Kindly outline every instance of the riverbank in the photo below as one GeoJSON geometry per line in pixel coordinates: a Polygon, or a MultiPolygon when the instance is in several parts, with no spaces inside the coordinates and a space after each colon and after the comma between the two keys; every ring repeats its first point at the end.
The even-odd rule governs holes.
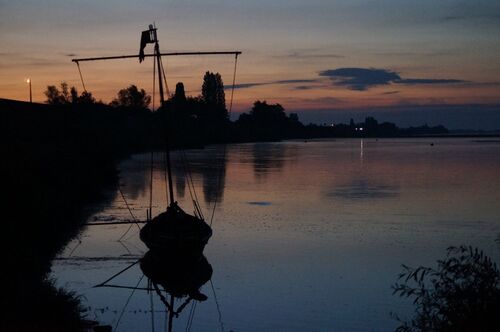
{"type": "Polygon", "coordinates": [[[3,223],[7,263],[4,270],[8,280],[2,301],[5,319],[1,323],[1,331],[78,331],[85,313],[82,312],[78,295],[56,288],[48,277],[52,260],[65,245],[79,233],[86,219],[93,212],[87,208],[97,203],[105,203],[113,198],[104,194],[106,188],[111,189],[116,186],[118,175],[115,169],[115,162],[125,153],[123,149],[112,149],[117,144],[105,138],[106,132],[87,127],[76,115],[64,114],[62,110],[46,107],[32,107],[27,102],[25,105],[3,106],[0,110],[1,128],[0,139],[1,143],[3,183],[3,223]]]}

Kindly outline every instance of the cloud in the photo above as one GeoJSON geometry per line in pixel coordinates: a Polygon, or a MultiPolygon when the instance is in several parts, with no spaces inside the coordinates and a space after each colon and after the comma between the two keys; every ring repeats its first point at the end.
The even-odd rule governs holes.
{"type": "Polygon", "coordinates": [[[500,19],[500,14],[472,14],[468,15],[454,15],[444,16],[441,20],[448,21],[459,21],[475,19],[478,20],[484,20],[499,21],[500,19]]]}
{"type": "Polygon", "coordinates": [[[451,84],[459,83],[463,83],[467,82],[463,80],[451,79],[420,79],[410,78],[408,79],[401,79],[397,81],[395,81],[395,83],[408,84],[451,84]]]}
{"type": "Polygon", "coordinates": [[[389,70],[370,68],[340,68],[336,69],[330,69],[319,72],[319,76],[327,77],[332,81],[334,85],[346,87],[351,90],[362,91],[366,90],[371,87],[382,85],[387,85],[394,81],[400,80],[401,78],[397,73],[389,70]]]}
{"type": "Polygon", "coordinates": [[[301,85],[299,86],[294,87],[295,90],[310,90],[316,87],[312,85],[301,85]]]}
{"type": "MultiPolygon", "coordinates": [[[[241,89],[250,88],[258,86],[269,85],[288,85],[292,84],[309,83],[314,83],[318,81],[317,79],[291,79],[287,80],[280,80],[268,82],[257,82],[245,83],[235,84],[234,88],[237,89],[241,89]]],[[[294,89],[298,89],[300,90],[301,89],[297,87],[294,89]]],[[[230,86],[226,86],[226,88],[230,88],[230,86]]]]}
{"type": "Polygon", "coordinates": [[[275,81],[269,84],[287,84],[304,83],[313,83],[318,81],[315,79],[291,79],[289,80],[281,80],[275,81]]]}
{"type": "Polygon", "coordinates": [[[319,76],[329,78],[333,84],[333,85],[346,87],[351,90],[360,91],[364,91],[370,88],[377,86],[395,84],[418,85],[423,84],[451,84],[464,83],[468,81],[455,79],[429,78],[402,78],[399,73],[390,70],[373,68],[353,68],[341,68],[325,70],[319,72],[319,76]]]}
{"type": "MultiPolygon", "coordinates": [[[[258,86],[269,84],[270,83],[266,83],[263,82],[259,83],[244,83],[236,84],[234,85],[234,89],[242,89],[249,88],[253,87],[258,86]]],[[[231,86],[227,85],[226,88],[230,88],[231,86]]]]}
{"type": "MultiPolygon", "coordinates": [[[[333,85],[337,86],[341,86],[351,90],[360,91],[364,91],[376,86],[400,84],[411,85],[436,84],[442,84],[475,83],[457,79],[437,78],[402,78],[398,72],[384,69],[370,68],[359,68],[353,67],[351,68],[339,68],[320,71],[318,74],[321,78],[311,79],[294,79],[280,80],[265,82],[256,82],[240,83],[235,85],[234,89],[244,89],[267,85],[292,85],[291,89],[296,90],[309,90],[320,87],[326,88],[331,84],[325,84],[324,78],[328,78],[333,85]]],[[[381,94],[394,94],[399,93],[399,91],[390,91],[381,94]]]]}
{"type": "Polygon", "coordinates": [[[332,53],[307,53],[297,52],[294,52],[287,54],[286,57],[294,59],[312,59],[317,58],[315,59],[324,58],[345,58],[345,56],[343,55],[332,53]]]}

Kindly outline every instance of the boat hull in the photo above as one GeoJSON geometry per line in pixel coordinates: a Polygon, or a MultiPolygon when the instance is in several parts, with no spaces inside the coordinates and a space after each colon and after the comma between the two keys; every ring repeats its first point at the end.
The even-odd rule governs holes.
{"type": "Polygon", "coordinates": [[[183,256],[198,256],[202,254],[205,246],[212,235],[212,228],[202,220],[194,216],[187,214],[178,207],[174,207],[170,207],[163,213],[154,218],[143,227],[140,232],[140,238],[150,250],[161,251],[172,255],[183,256]]]}

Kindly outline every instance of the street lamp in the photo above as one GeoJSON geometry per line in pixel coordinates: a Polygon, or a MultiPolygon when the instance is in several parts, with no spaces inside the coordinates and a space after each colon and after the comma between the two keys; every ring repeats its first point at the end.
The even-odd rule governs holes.
{"type": "Polygon", "coordinates": [[[26,81],[29,85],[29,95],[30,103],[32,103],[32,88],[31,79],[29,78],[27,78],[26,81]]]}

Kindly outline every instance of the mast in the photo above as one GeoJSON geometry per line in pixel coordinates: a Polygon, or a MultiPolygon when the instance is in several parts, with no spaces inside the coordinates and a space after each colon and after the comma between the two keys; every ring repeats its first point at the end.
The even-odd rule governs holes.
{"type": "MultiPolygon", "coordinates": [[[[159,85],[160,101],[160,107],[162,107],[164,103],[163,78],[162,76],[163,72],[163,68],[161,58],[161,53],[159,47],[159,42],[157,36],[157,29],[151,26],[150,27],[150,31],[153,35],[153,39],[155,44],[154,49],[154,53],[156,58],[157,64],[159,85]]],[[[165,134],[166,154],[167,172],[168,182],[169,198],[170,200],[169,205],[172,205],[175,201],[174,197],[172,177],[171,164],[170,154],[169,137],[169,127],[168,114],[165,114],[166,127],[165,134]]]]}
{"type": "Polygon", "coordinates": [[[174,305],[174,297],[172,294],[170,297],[170,308],[168,318],[168,332],[172,332],[173,325],[174,309],[173,311],[174,305]]]}

